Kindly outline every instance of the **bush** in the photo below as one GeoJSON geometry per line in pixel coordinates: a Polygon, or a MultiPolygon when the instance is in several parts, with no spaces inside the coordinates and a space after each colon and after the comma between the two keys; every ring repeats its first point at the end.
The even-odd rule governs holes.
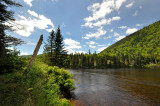
{"type": "Polygon", "coordinates": [[[73,83],[74,85],[74,81],[71,79],[72,77],[67,70],[61,69],[60,70],[57,66],[53,67],[46,65],[45,64],[36,62],[31,69],[27,71],[27,70],[25,71],[22,83],[27,87],[26,91],[28,96],[27,98],[32,98],[28,100],[30,101],[26,101],[26,104],[33,105],[53,105],[58,106],[60,105],[65,106],[70,105],[70,101],[64,98],[62,94],[64,93],[62,92],[68,92],[74,88],[73,83]],[[28,104],[31,103],[31,100],[33,104],[28,104]]]}

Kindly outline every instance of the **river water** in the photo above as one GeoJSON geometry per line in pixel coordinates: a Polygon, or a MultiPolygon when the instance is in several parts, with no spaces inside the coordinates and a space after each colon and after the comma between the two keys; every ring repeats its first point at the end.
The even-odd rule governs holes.
{"type": "Polygon", "coordinates": [[[129,106],[127,105],[134,106],[160,106],[160,68],[159,70],[151,69],[103,69],[85,69],[73,70],[69,69],[69,72],[74,75],[75,84],[76,88],[73,92],[74,94],[74,98],[70,101],[76,106],[82,106],[80,105],[87,106],[129,106]]]}

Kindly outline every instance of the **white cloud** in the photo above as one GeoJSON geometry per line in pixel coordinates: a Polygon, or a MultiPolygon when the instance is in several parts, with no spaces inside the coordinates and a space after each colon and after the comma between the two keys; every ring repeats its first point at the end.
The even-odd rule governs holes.
{"type": "Polygon", "coordinates": [[[133,16],[137,16],[138,15],[138,11],[136,10],[134,14],[133,15],[133,16]]]}
{"type": "Polygon", "coordinates": [[[30,3],[34,0],[24,0],[24,2],[30,6],[31,7],[32,7],[32,3],[30,3]]]}
{"type": "Polygon", "coordinates": [[[99,21],[98,21],[92,25],[94,26],[101,27],[103,25],[110,24],[111,20],[111,19],[106,20],[108,19],[103,19],[99,21]]]}
{"type": "Polygon", "coordinates": [[[86,37],[81,37],[84,39],[90,39],[90,37],[84,36],[86,37]]]}
{"type": "Polygon", "coordinates": [[[69,32],[67,32],[67,35],[71,35],[71,33],[69,32]]]}
{"type": "Polygon", "coordinates": [[[86,24],[81,25],[82,27],[86,27],[93,28],[93,23],[89,22],[84,23],[86,24]]]}
{"type": "Polygon", "coordinates": [[[133,6],[134,2],[130,2],[132,3],[126,5],[126,8],[129,8],[133,6]]]}
{"type": "Polygon", "coordinates": [[[93,41],[90,41],[86,43],[92,45],[94,44],[98,44],[97,43],[93,41]]]}
{"type": "Polygon", "coordinates": [[[95,26],[101,27],[103,25],[109,24],[113,21],[120,20],[120,17],[119,16],[115,16],[117,17],[113,17],[108,19],[102,19],[101,21],[97,21],[97,22],[92,25],[95,26]]]}
{"type": "Polygon", "coordinates": [[[106,1],[102,2],[102,4],[95,3],[99,5],[97,6],[93,6],[96,4],[92,4],[94,5],[88,7],[88,11],[89,9],[92,13],[92,16],[90,16],[84,19],[84,20],[88,22],[98,20],[99,18],[103,18],[108,14],[110,14],[113,10],[111,8],[113,5],[113,1],[106,1]],[[93,10],[94,11],[91,10],[92,8],[93,10]]]}
{"type": "Polygon", "coordinates": [[[96,46],[90,45],[88,46],[91,48],[96,48],[96,46]]]}
{"type": "Polygon", "coordinates": [[[87,36],[81,38],[87,39],[90,39],[92,37],[99,38],[101,36],[106,34],[106,30],[103,30],[103,26],[109,24],[111,24],[112,21],[116,21],[121,19],[119,18],[121,17],[117,16],[110,18],[106,19],[106,16],[110,14],[110,13],[114,11],[118,11],[124,2],[126,2],[126,0],[103,0],[102,3],[94,3],[87,8],[90,13],[91,11],[91,15],[85,18],[84,19],[85,23],[82,25],[80,26],[84,27],[83,26],[91,28],[98,27],[100,28],[95,33],[89,32],[90,33],[85,35],[87,36]]]}
{"type": "Polygon", "coordinates": [[[51,20],[51,19],[48,18],[43,15],[37,14],[36,12],[29,10],[28,11],[28,12],[32,17],[27,18],[23,16],[19,16],[20,19],[19,20],[11,21],[7,22],[10,23],[13,27],[13,31],[14,29],[16,33],[22,36],[26,36],[27,37],[31,35],[31,34],[34,30],[36,28],[43,30],[49,31],[49,32],[53,29],[54,31],[54,25],[51,20]]]}
{"type": "Polygon", "coordinates": [[[120,18],[119,16],[117,16],[107,19],[102,19],[94,23],[91,22],[87,22],[83,25],[81,26],[90,27],[88,28],[93,28],[94,26],[97,27],[102,27],[104,25],[111,24],[112,21],[116,21],[121,19],[120,18]]]}
{"type": "Polygon", "coordinates": [[[119,36],[121,34],[115,33],[114,32],[114,36],[119,36]]]}
{"type": "Polygon", "coordinates": [[[129,28],[128,30],[127,28],[126,34],[131,34],[139,30],[136,28],[129,28]]]}
{"type": "Polygon", "coordinates": [[[68,53],[69,54],[74,53],[72,54],[80,53],[84,53],[85,54],[87,52],[83,51],[77,51],[67,47],[65,49],[68,53]]]}
{"type": "Polygon", "coordinates": [[[82,47],[81,48],[80,43],[74,40],[73,41],[70,37],[68,40],[68,38],[64,40],[65,45],[67,45],[67,48],[74,49],[81,49],[82,47]]]}
{"type": "Polygon", "coordinates": [[[33,16],[36,17],[38,17],[38,14],[34,11],[28,10],[28,13],[33,16]]]}
{"type": "Polygon", "coordinates": [[[92,16],[90,16],[86,18],[83,19],[87,22],[95,21],[99,19],[104,18],[113,11],[115,10],[119,10],[119,9],[126,0],[102,0],[104,1],[100,4],[101,3],[95,3],[89,6],[88,9],[91,13],[92,11],[92,16]]]}
{"type": "Polygon", "coordinates": [[[92,33],[90,32],[88,35],[87,33],[85,37],[82,38],[86,39],[93,38],[93,37],[98,38],[103,35],[105,35],[107,31],[105,30],[101,27],[96,31],[98,32],[92,33]]]}
{"type": "Polygon", "coordinates": [[[29,53],[25,52],[20,52],[20,55],[29,55],[29,53]]]}
{"type": "Polygon", "coordinates": [[[115,6],[116,10],[120,10],[119,9],[122,5],[125,1],[126,3],[126,0],[116,0],[116,8],[115,6]]]}
{"type": "Polygon", "coordinates": [[[85,51],[81,51],[73,50],[74,49],[79,49],[83,48],[80,46],[80,42],[78,42],[74,40],[70,39],[72,38],[68,38],[64,40],[64,44],[68,47],[65,47],[65,49],[68,53],[69,54],[74,53],[72,54],[79,53],[87,53],[85,51]]]}
{"type": "Polygon", "coordinates": [[[118,41],[126,37],[127,36],[120,36],[117,38],[114,39],[117,41],[118,41]]]}
{"type": "Polygon", "coordinates": [[[89,41],[89,42],[86,43],[89,44],[90,49],[91,48],[95,48],[97,47],[92,45],[99,44],[93,41],[89,41]]]}
{"type": "Polygon", "coordinates": [[[100,48],[96,51],[100,52],[107,48],[108,47],[103,47],[101,48],[100,48]]]}
{"type": "Polygon", "coordinates": [[[129,27],[125,26],[122,26],[117,28],[123,29],[127,29],[129,27]]]}
{"type": "Polygon", "coordinates": [[[87,10],[88,8],[88,11],[95,12],[100,8],[100,3],[95,3],[92,5],[88,6],[87,10]]]}
{"type": "Polygon", "coordinates": [[[142,26],[142,24],[136,24],[136,27],[142,26]]]}
{"type": "Polygon", "coordinates": [[[119,20],[120,20],[120,17],[118,16],[114,17],[112,17],[112,21],[119,20]]]}

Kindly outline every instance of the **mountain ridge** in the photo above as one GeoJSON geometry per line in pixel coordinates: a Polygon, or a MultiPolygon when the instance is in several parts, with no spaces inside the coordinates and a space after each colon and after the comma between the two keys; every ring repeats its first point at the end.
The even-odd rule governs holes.
{"type": "Polygon", "coordinates": [[[146,49],[145,45],[148,46],[150,46],[155,49],[155,48],[157,49],[156,45],[158,46],[160,43],[160,21],[158,21],[145,27],[139,30],[138,31],[133,33],[129,35],[117,42],[107,48],[101,52],[99,53],[102,54],[113,51],[113,49],[120,49],[120,47],[122,51],[123,50],[127,47],[131,47],[135,49],[137,48],[141,48],[143,50],[140,50],[144,52],[145,48],[146,49]],[[148,41],[148,45],[147,43],[148,41]]]}

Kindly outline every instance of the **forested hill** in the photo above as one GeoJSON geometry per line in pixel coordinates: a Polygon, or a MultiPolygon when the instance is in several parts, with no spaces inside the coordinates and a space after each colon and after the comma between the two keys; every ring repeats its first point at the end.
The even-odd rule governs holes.
{"type": "Polygon", "coordinates": [[[156,22],[130,35],[119,41],[102,51],[100,54],[112,53],[113,54],[120,52],[125,54],[125,53],[129,54],[127,53],[134,54],[141,53],[143,55],[152,55],[157,57],[158,53],[160,53],[160,21],[159,21],[157,22],[156,22]]]}

